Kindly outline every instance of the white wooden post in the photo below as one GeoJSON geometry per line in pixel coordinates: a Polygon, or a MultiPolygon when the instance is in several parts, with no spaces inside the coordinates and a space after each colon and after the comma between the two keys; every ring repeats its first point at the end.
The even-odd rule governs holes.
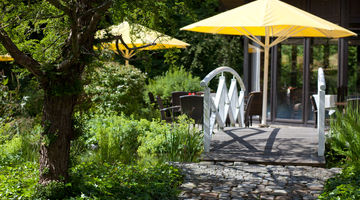
{"type": "Polygon", "coordinates": [[[324,73],[322,68],[319,68],[318,71],[318,100],[319,104],[318,105],[318,114],[317,118],[318,118],[317,124],[318,130],[317,128],[318,136],[318,156],[324,156],[325,148],[325,93],[326,85],[325,80],[324,73]]]}
{"type": "Polygon", "coordinates": [[[204,89],[204,96],[203,115],[203,122],[204,140],[204,150],[205,152],[209,152],[210,148],[210,144],[212,131],[210,127],[210,113],[211,115],[210,108],[211,108],[210,101],[210,88],[206,86],[204,89]]]}
{"type": "Polygon", "coordinates": [[[245,100],[245,94],[244,96],[245,92],[244,91],[240,91],[239,98],[239,123],[241,127],[245,127],[244,116],[245,112],[244,108],[245,109],[244,107],[245,103],[244,98],[245,100]]]}

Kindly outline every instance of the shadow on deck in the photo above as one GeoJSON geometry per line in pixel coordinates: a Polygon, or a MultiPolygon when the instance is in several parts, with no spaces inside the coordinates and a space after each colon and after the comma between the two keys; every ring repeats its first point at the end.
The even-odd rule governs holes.
{"type": "Polygon", "coordinates": [[[325,166],[325,158],[317,155],[318,136],[317,135],[316,129],[303,127],[290,127],[268,128],[245,128],[231,127],[223,129],[225,131],[216,130],[212,138],[211,143],[210,152],[204,153],[201,158],[202,161],[229,162],[242,162],[268,164],[279,165],[296,165],[319,166],[325,166]]]}

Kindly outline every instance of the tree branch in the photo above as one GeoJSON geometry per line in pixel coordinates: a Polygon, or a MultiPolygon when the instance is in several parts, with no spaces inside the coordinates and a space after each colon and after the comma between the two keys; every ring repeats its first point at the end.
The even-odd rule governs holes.
{"type": "Polygon", "coordinates": [[[92,37],[93,39],[93,36],[96,31],[97,26],[101,18],[102,14],[108,10],[111,6],[112,5],[112,1],[106,1],[101,5],[95,8],[88,11],[90,14],[90,12],[94,12],[94,15],[93,15],[89,24],[87,28],[83,34],[83,36],[82,38],[86,40],[89,38],[87,37],[92,37]]]}
{"type": "Polygon", "coordinates": [[[71,10],[67,7],[62,4],[61,3],[60,1],[56,0],[47,0],[47,2],[48,2],[54,6],[58,9],[63,11],[68,15],[72,14],[71,13],[71,10]]]}
{"type": "Polygon", "coordinates": [[[88,14],[99,12],[97,13],[102,13],[109,9],[113,2],[114,1],[110,0],[105,2],[99,6],[89,10],[83,13],[82,12],[82,16],[83,16],[90,15],[88,14]]]}
{"type": "Polygon", "coordinates": [[[119,38],[118,40],[117,38],[116,43],[116,47],[119,51],[118,42],[119,39],[120,39],[120,40],[122,44],[122,46],[123,44],[125,48],[131,51],[132,50],[136,50],[144,48],[151,46],[155,46],[156,44],[155,42],[148,44],[137,47],[133,47],[133,48],[128,47],[126,43],[124,41],[122,37],[122,36],[121,34],[119,38]]]}
{"type": "Polygon", "coordinates": [[[113,36],[106,38],[99,39],[95,39],[94,43],[96,44],[101,43],[112,42],[112,41],[120,39],[122,37],[121,35],[119,36],[113,36]]]}
{"type": "Polygon", "coordinates": [[[40,64],[35,60],[18,49],[18,48],[3,29],[0,29],[0,41],[11,56],[14,58],[15,62],[29,70],[32,74],[34,74],[42,83],[46,79],[43,72],[40,69],[40,64]]]}

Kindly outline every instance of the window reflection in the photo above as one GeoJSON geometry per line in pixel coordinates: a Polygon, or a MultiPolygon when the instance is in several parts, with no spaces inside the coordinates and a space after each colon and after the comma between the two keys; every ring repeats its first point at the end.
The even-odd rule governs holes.
{"type": "MultiPolygon", "coordinates": [[[[310,75],[309,73],[310,81],[310,88],[309,95],[317,94],[317,82],[318,70],[321,66],[324,70],[326,85],[326,95],[332,94],[333,95],[337,94],[337,85],[338,63],[338,39],[317,38],[312,40],[311,50],[310,65],[310,75]]],[[[313,108],[309,100],[309,114],[308,119],[313,120],[314,116],[313,112],[313,108]]]]}
{"type": "Polygon", "coordinates": [[[360,39],[356,40],[351,40],[349,41],[348,52],[348,95],[351,96],[360,96],[360,39]]]}
{"type": "Polygon", "coordinates": [[[280,45],[278,53],[279,53],[280,63],[278,63],[277,80],[277,99],[276,118],[281,119],[302,119],[302,104],[303,106],[302,97],[303,75],[303,58],[304,52],[303,39],[289,39],[280,45]]]}

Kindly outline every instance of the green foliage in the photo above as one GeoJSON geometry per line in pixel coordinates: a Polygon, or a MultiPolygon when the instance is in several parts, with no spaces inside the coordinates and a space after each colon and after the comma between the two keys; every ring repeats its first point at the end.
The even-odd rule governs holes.
{"type": "Polygon", "coordinates": [[[149,84],[147,86],[147,90],[148,92],[152,92],[155,96],[159,96],[163,99],[169,98],[171,96],[171,92],[176,91],[182,91],[193,92],[200,91],[203,89],[200,85],[200,78],[192,76],[191,72],[187,72],[184,68],[173,68],[168,71],[162,76],[157,77],[153,80],[151,80],[149,84]]]}
{"type": "Polygon", "coordinates": [[[148,131],[140,137],[141,145],[138,151],[142,158],[156,158],[162,160],[171,161],[192,162],[197,161],[201,153],[203,148],[202,144],[202,140],[203,140],[201,131],[190,125],[194,124],[193,120],[189,120],[185,115],[179,117],[178,122],[173,124],[167,124],[163,122],[161,124],[152,122],[148,131]]]}
{"type": "Polygon", "coordinates": [[[37,60],[42,63],[49,62],[59,62],[61,48],[67,38],[69,31],[66,27],[68,26],[69,22],[68,18],[57,9],[46,1],[32,1],[10,0],[12,1],[4,0],[0,2],[1,11],[3,14],[0,18],[2,25],[21,51],[29,53],[37,60]]]}
{"type": "Polygon", "coordinates": [[[360,113],[358,107],[354,105],[349,104],[346,108],[345,112],[336,112],[335,118],[331,120],[330,129],[330,134],[327,139],[330,144],[332,149],[338,154],[346,157],[348,163],[352,163],[360,165],[360,122],[359,117],[360,113]]]}
{"type": "Polygon", "coordinates": [[[34,121],[29,119],[18,119],[11,122],[7,123],[0,124],[0,159],[4,162],[12,163],[16,163],[24,161],[37,161],[39,156],[39,142],[40,138],[41,126],[34,121]]]}
{"type": "Polygon", "coordinates": [[[317,198],[324,200],[339,200],[337,199],[345,200],[349,200],[360,199],[360,171],[359,167],[351,166],[344,169],[343,170],[341,174],[339,174],[332,178],[328,179],[325,185],[324,190],[324,192],[317,198]]]}
{"type": "Polygon", "coordinates": [[[138,116],[140,115],[139,108],[144,107],[143,93],[144,89],[146,76],[139,70],[129,65],[121,65],[115,62],[105,62],[101,68],[97,68],[94,72],[89,74],[90,84],[85,87],[85,91],[91,98],[93,104],[97,112],[102,113],[106,113],[109,111],[119,113],[123,113],[128,116],[133,115],[138,116]]]}
{"type": "Polygon", "coordinates": [[[0,199],[31,199],[34,194],[39,175],[38,164],[37,162],[25,162],[15,165],[11,163],[3,162],[0,158],[0,199]]]}
{"type": "Polygon", "coordinates": [[[71,184],[66,184],[63,182],[55,181],[51,181],[51,182],[45,185],[39,185],[39,183],[36,187],[36,191],[35,194],[31,197],[34,199],[58,199],[65,199],[68,195],[68,193],[70,189],[71,184]]]}
{"type": "Polygon", "coordinates": [[[135,66],[148,74],[150,78],[160,75],[170,67],[183,67],[192,72],[192,74],[203,78],[211,71],[217,67],[225,65],[234,68],[237,72],[242,72],[243,38],[239,36],[232,36],[216,35],[183,31],[179,31],[180,28],[200,20],[214,15],[220,12],[219,9],[220,5],[218,0],[165,0],[161,1],[134,1],[134,3],[120,1],[115,3],[113,17],[115,24],[122,22],[124,18],[128,21],[141,24],[145,26],[169,35],[192,45],[184,49],[175,49],[159,51],[141,51],[131,62],[135,66]],[[144,6],[147,9],[139,9],[144,6]],[[117,11],[121,10],[124,12],[117,11]],[[141,58],[138,60],[134,59],[141,58]]]}
{"type": "Polygon", "coordinates": [[[118,161],[125,163],[129,163],[137,159],[137,150],[139,145],[138,138],[141,134],[144,134],[144,131],[150,122],[143,120],[140,121],[128,119],[123,116],[106,116],[98,115],[88,121],[87,126],[89,132],[83,137],[88,137],[86,142],[88,147],[94,149],[94,153],[90,153],[90,157],[101,162],[107,162],[112,163],[118,161]]]}
{"type": "Polygon", "coordinates": [[[38,83],[31,77],[27,71],[19,69],[17,66],[10,66],[5,73],[7,76],[0,74],[0,121],[10,121],[14,118],[21,116],[22,117],[34,117],[38,115],[41,111],[43,98],[43,90],[40,89],[38,83]]]}
{"type": "Polygon", "coordinates": [[[70,169],[71,180],[66,184],[54,181],[45,186],[41,185],[37,185],[39,173],[37,162],[26,162],[16,165],[11,165],[0,163],[0,199],[81,199],[169,199],[176,199],[178,192],[177,187],[182,183],[182,176],[177,168],[163,164],[157,164],[152,166],[136,165],[126,165],[118,163],[109,164],[105,163],[89,162],[77,165],[70,169]]]}
{"type": "Polygon", "coordinates": [[[15,114],[19,112],[20,108],[20,104],[19,106],[17,95],[16,97],[17,92],[14,90],[10,90],[8,86],[9,80],[7,77],[0,74],[0,121],[9,121],[15,114]]]}
{"type": "Polygon", "coordinates": [[[88,121],[85,126],[88,132],[76,140],[79,147],[82,140],[85,144],[84,145],[87,151],[82,150],[85,154],[78,154],[77,162],[90,160],[102,163],[104,162],[111,163],[118,162],[127,163],[131,163],[135,161],[139,158],[143,159],[152,158],[169,161],[196,161],[202,150],[202,140],[201,131],[191,126],[194,122],[183,116],[180,117],[178,123],[174,124],[169,124],[162,121],[149,121],[144,119],[140,120],[129,119],[123,116],[108,116],[98,115],[88,121]]]}
{"type": "Polygon", "coordinates": [[[178,192],[176,188],[180,185],[182,178],[178,169],[168,165],[160,164],[152,166],[129,165],[125,165],[118,163],[109,164],[105,163],[100,165],[98,163],[86,162],[88,163],[83,163],[71,169],[71,178],[72,191],[75,195],[71,199],[105,199],[109,200],[114,199],[176,199],[178,192]]]}

